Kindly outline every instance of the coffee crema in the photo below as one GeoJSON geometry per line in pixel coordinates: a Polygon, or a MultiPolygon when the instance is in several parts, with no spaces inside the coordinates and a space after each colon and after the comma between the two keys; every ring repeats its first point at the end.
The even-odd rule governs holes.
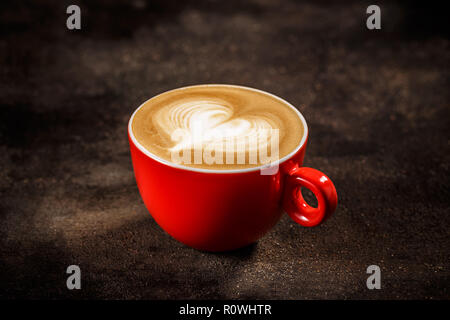
{"type": "Polygon", "coordinates": [[[152,154],[169,162],[191,167],[215,170],[229,170],[256,167],[275,161],[291,153],[299,145],[305,131],[299,115],[287,104],[271,95],[244,87],[223,85],[200,85],[168,91],[145,102],[134,115],[131,125],[132,131],[137,141],[152,154]]]}

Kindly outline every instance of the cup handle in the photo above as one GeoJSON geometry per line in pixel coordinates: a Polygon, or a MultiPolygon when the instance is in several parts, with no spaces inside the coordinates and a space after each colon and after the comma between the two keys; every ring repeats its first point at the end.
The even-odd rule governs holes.
{"type": "Polygon", "coordinates": [[[337,206],[338,199],[335,187],[331,180],[324,174],[318,170],[306,167],[296,167],[289,170],[286,177],[283,201],[283,208],[295,222],[306,227],[311,227],[319,225],[333,214],[337,206]],[[308,188],[317,198],[318,204],[317,208],[310,206],[304,199],[301,192],[302,187],[308,188]]]}

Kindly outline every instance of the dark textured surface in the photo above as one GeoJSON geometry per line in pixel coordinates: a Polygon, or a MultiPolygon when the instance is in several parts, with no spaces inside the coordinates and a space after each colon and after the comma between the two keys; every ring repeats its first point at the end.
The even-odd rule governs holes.
{"type": "Polygon", "coordinates": [[[442,30],[445,10],[406,7],[403,3],[382,4],[382,31],[370,31],[365,28],[366,2],[342,1],[337,5],[324,1],[305,3],[266,1],[182,1],[102,1],[78,1],[82,9],[82,31],[69,31],[65,27],[67,1],[1,2],[0,7],[0,298],[156,298],[375,299],[449,298],[450,271],[449,210],[449,157],[448,35],[442,30]],[[248,85],[277,94],[298,106],[310,125],[310,140],[305,165],[321,169],[334,180],[341,200],[335,216],[319,228],[301,228],[285,216],[270,233],[255,245],[230,253],[212,254],[195,251],[173,240],[158,227],[144,207],[134,181],[126,136],[126,124],[131,113],[142,101],[165,90],[196,83],[227,83],[248,85]],[[65,268],[74,263],[82,268],[82,290],[67,291],[65,268]],[[375,263],[382,269],[382,290],[366,289],[366,268],[375,263]]]}

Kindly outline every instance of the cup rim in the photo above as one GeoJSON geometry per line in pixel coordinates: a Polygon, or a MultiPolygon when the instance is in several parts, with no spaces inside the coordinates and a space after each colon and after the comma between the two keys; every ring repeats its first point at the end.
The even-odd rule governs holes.
{"type": "Polygon", "coordinates": [[[301,140],[298,146],[290,153],[278,160],[274,162],[274,165],[279,165],[291,158],[302,148],[306,141],[308,134],[308,127],[305,119],[298,109],[294,107],[291,103],[271,93],[250,87],[240,85],[224,84],[196,84],[198,85],[193,85],[181,87],[165,91],[150,98],[143,102],[133,113],[128,122],[128,133],[131,140],[136,147],[147,156],[156,161],[168,166],[183,170],[197,172],[213,174],[224,174],[241,173],[258,171],[268,167],[265,165],[261,165],[256,167],[226,170],[208,169],[185,166],[187,165],[176,164],[159,157],[152,153],[139,143],[135,137],[132,130],[132,125],[134,117],[139,109],[140,109],[151,100],[163,94],[171,92],[185,90],[196,87],[227,87],[240,88],[264,94],[276,99],[280,101],[292,109],[293,109],[300,119],[304,128],[304,132],[301,140]]]}

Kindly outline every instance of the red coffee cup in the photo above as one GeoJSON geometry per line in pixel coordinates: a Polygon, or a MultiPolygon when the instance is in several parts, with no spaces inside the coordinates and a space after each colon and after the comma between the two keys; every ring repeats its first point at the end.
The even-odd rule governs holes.
{"type": "Polygon", "coordinates": [[[136,112],[142,105],[131,116],[128,127],[128,133],[133,167],[138,188],[145,205],[155,220],[166,232],[179,241],[196,249],[208,251],[224,251],[236,249],[257,241],[279,221],[284,209],[294,221],[303,226],[310,227],[317,226],[330,217],[337,207],[337,193],[333,183],[325,174],[312,168],[302,167],[307,142],[308,128],[304,117],[290,103],[269,93],[246,87],[242,87],[272,96],[295,110],[304,127],[304,135],[296,149],[278,161],[279,169],[274,175],[261,174],[262,167],[233,170],[215,170],[194,168],[173,163],[160,158],[145,149],[134,137],[131,125],[136,112]],[[317,197],[318,207],[312,207],[306,203],[300,190],[303,186],[308,189],[317,197]]]}

